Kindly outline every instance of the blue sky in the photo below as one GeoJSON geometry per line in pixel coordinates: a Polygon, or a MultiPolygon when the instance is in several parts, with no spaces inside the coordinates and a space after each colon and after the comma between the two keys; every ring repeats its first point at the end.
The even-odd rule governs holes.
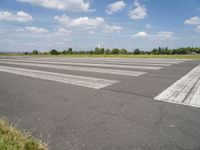
{"type": "Polygon", "coordinates": [[[60,50],[61,50],[71,47],[76,50],[89,50],[93,49],[97,46],[102,46],[106,48],[125,48],[131,51],[137,48],[144,50],[150,50],[158,46],[174,48],[192,46],[200,47],[200,0],[118,0],[50,0],[0,0],[0,51],[31,51],[35,49],[43,51],[49,50],[54,48],[60,50]]]}

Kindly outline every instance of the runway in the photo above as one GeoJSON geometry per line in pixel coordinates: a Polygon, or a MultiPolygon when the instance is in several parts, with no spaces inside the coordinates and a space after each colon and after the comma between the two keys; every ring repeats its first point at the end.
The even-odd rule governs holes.
{"type": "Polygon", "coordinates": [[[137,58],[133,59],[117,58],[72,58],[50,57],[0,57],[0,115],[6,117],[21,128],[26,130],[35,129],[33,133],[36,137],[42,136],[43,140],[49,143],[50,149],[69,150],[165,150],[177,150],[196,149],[200,148],[200,130],[199,126],[200,122],[200,60],[176,59],[155,59],[137,58]]]}

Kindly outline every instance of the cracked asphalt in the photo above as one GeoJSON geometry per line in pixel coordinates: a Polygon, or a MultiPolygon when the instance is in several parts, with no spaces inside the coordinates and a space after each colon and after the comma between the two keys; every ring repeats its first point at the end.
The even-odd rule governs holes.
{"type": "MultiPolygon", "coordinates": [[[[59,83],[50,81],[27,77],[20,76],[3,72],[0,72],[0,115],[6,117],[20,128],[24,129],[27,131],[33,130],[33,136],[41,138],[48,144],[50,150],[200,150],[200,108],[198,108],[163,102],[152,99],[191,70],[200,63],[200,61],[193,60],[177,64],[171,65],[159,70],[153,70],[144,75],[137,77],[130,77],[74,71],[35,67],[22,66],[26,68],[78,75],[90,76],[108,79],[120,80],[121,82],[112,85],[99,90],[59,83]]],[[[14,65],[4,65],[6,66],[19,67],[14,65]]]]}

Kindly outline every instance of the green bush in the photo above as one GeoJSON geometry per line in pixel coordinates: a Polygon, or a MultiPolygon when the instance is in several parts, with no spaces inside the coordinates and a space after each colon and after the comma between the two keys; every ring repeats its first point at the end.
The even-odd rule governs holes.
{"type": "Polygon", "coordinates": [[[50,51],[51,56],[52,55],[59,55],[60,54],[57,50],[53,49],[50,51]]]}
{"type": "Polygon", "coordinates": [[[40,53],[36,50],[34,50],[33,49],[32,54],[36,55],[40,53]]]}

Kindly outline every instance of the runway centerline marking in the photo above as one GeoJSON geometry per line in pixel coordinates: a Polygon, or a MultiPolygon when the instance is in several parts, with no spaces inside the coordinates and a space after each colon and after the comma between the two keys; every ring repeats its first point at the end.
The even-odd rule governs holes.
{"type": "Polygon", "coordinates": [[[154,98],[155,100],[164,101],[172,103],[182,104],[183,105],[187,105],[195,107],[200,107],[200,65],[199,65],[196,67],[187,74],[177,81],[172,85],[160,94],[154,98]]]}

